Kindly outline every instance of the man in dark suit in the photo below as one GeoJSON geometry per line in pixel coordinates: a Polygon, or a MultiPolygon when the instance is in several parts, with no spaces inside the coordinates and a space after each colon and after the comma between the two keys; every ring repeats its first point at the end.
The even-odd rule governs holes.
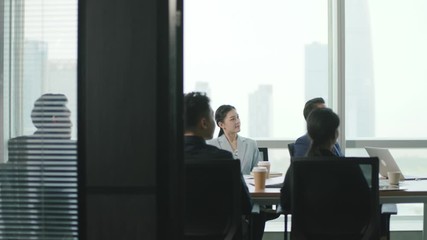
{"type": "MultiPolygon", "coordinates": [[[[300,137],[295,141],[294,150],[294,156],[299,157],[305,156],[311,144],[311,140],[308,135],[307,132],[306,134],[300,137]]],[[[306,121],[307,119],[312,110],[319,108],[324,108],[326,107],[324,99],[319,97],[320,98],[314,98],[306,102],[305,106],[304,107],[303,114],[306,121]]],[[[333,153],[337,156],[343,156],[341,149],[338,143],[335,143],[333,150],[333,153]]]]}
{"type": "MultiPolygon", "coordinates": [[[[184,95],[184,155],[185,159],[201,159],[199,160],[223,159],[229,161],[236,161],[233,158],[231,153],[225,150],[222,150],[214,146],[206,144],[206,140],[212,139],[215,128],[214,113],[210,105],[210,99],[205,94],[198,92],[192,92],[184,95]]],[[[254,214],[252,217],[252,240],[261,240],[264,232],[265,220],[263,214],[254,214]]],[[[242,181],[242,213],[247,217],[251,214],[252,208],[252,201],[247,187],[242,175],[240,173],[242,181]]]]}
{"type": "Polygon", "coordinates": [[[213,118],[213,111],[210,106],[209,102],[210,102],[209,98],[204,94],[196,92],[185,94],[184,99],[184,141],[185,145],[184,148],[185,158],[208,159],[220,159],[233,160],[232,156],[229,152],[210,145],[206,144],[205,140],[212,139],[216,124],[213,118]]]}

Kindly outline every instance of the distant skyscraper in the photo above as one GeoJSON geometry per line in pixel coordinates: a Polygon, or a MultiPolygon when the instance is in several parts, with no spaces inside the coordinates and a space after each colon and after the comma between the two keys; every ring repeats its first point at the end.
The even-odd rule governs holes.
{"type": "Polygon", "coordinates": [[[257,90],[253,93],[249,95],[249,122],[248,120],[249,126],[249,137],[270,137],[271,135],[270,131],[272,122],[271,110],[272,108],[271,104],[272,104],[272,85],[260,85],[257,90]]]}
{"type": "Polygon", "coordinates": [[[375,137],[375,95],[373,66],[371,33],[369,9],[367,0],[364,1],[354,0],[352,1],[346,1],[346,13],[345,11],[346,20],[345,24],[346,32],[345,44],[346,56],[345,76],[346,82],[346,135],[349,137],[375,137]]]}
{"type": "MultiPolygon", "coordinates": [[[[348,32],[346,36],[346,81],[345,85],[346,89],[346,136],[350,138],[361,137],[373,137],[375,133],[375,127],[374,90],[373,83],[372,54],[370,36],[370,29],[368,17],[368,10],[364,1],[348,1],[357,6],[351,7],[346,3],[346,32],[348,32]],[[361,30],[364,33],[360,34],[361,30]]],[[[318,43],[314,43],[305,46],[305,101],[315,97],[322,97],[328,102],[328,45],[318,43]]]]}
{"type": "Polygon", "coordinates": [[[73,124],[72,129],[72,138],[77,140],[77,101],[72,101],[77,99],[77,83],[76,85],[77,77],[77,61],[75,60],[56,59],[48,62],[47,78],[45,81],[45,89],[48,89],[48,93],[49,92],[59,93],[56,89],[61,89],[60,93],[65,94],[68,100],[67,106],[71,112],[71,120],[73,124]]]}
{"type": "Polygon", "coordinates": [[[205,92],[207,95],[207,96],[211,98],[211,90],[209,86],[209,83],[207,82],[198,82],[200,81],[196,82],[195,91],[201,92],[205,92]]]}
{"type": "Polygon", "coordinates": [[[41,96],[45,89],[43,83],[47,76],[48,43],[41,41],[24,41],[22,72],[23,76],[21,85],[23,96],[21,96],[23,109],[17,112],[23,113],[22,120],[24,125],[19,129],[24,129],[24,133],[17,133],[20,134],[32,134],[34,130],[30,115],[34,102],[37,98],[41,96]]]}
{"type": "Polygon", "coordinates": [[[305,101],[316,97],[323,97],[327,102],[328,92],[328,45],[324,44],[317,43],[313,43],[305,46],[305,101]]]}

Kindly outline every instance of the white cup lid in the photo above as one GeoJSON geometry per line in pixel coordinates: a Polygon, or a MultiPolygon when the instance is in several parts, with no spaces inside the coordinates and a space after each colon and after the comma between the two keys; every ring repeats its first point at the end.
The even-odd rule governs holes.
{"type": "Polygon", "coordinates": [[[254,167],[252,171],[253,172],[267,172],[268,171],[266,167],[254,167]]]}
{"type": "Polygon", "coordinates": [[[270,162],[266,161],[259,161],[258,164],[258,166],[265,165],[270,165],[270,162]]]}

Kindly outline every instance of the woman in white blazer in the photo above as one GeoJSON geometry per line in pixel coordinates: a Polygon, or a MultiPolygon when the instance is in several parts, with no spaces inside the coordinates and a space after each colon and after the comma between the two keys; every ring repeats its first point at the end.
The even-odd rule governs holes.
{"type": "Polygon", "coordinates": [[[239,116],[234,106],[228,105],[222,105],[216,110],[215,115],[215,119],[217,124],[221,129],[218,137],[211,140],[207,141],[207,143],[215,146],[221,149],[226,150],[232,153],[234,158],[241,160],[241,170],[242,174],[247,175],[251,172],[253,167],[257,166],[259,160],[261,162],[261,156],[257,146],[257,142],[251,139],[239,136],[238,134],[240,131],[240,121],[239,116]]]}
{"type": "MultiPolygon", "coordinates": [[[[253,167],[257,166],[258,162],[262,160],[256,141],[237,135],[240,131],[240,119],[235,107],[228,105],[222,105],[215,111],[215,119],[217,124],[220,128],[220,132],[217,138],[207,141],[207,143],[215,146],[221,149],[231,152],[234,158],[241,160],[241,170],[242,174],[247,175],[251,172],[253,167]]],[[[273,212],[269,209],[265,209],[265,206],[260,206],[261,208],[260,214],[257,214],[256,224],[253,226],[254,232],[259,233],[253,236],[253,240],[261,240],[263,236],[265,221],[277,218],[280,214],[273,212]]]]}

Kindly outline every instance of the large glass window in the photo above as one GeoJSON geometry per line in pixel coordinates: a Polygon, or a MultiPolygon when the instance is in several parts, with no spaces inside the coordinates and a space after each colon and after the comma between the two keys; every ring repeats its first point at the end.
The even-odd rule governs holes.
{"type": "Polygon", "coordinates": [[[1,117],[0,122],[1,146],[0,177],[1,184],[0,199],[0,239],[77,239],[77,88],[77,0],[0,0],[0,47],[1,117]]]}
{"type": "Polygon", "coordinates": [[[346,89],[346,132],[347,138],[357,138],[426,139],[427,135],[427,128],[423,127],[427,116],[424,105],[425,90],[427,86],[427,71],[424,63],[427,55],[427,30],[424,26],[427,22],[427,1],[423,0],[399,1],[389,1],[385,0],[369,1],[350,0],[345,2],[345,21],[346,89]]]}
{"type": "MultiPolygon", "coordinates": [[[[427,17],[425,13],[427,9],[427,1],[423,0],[403,1],[365,1],[351,0],[345,2],[345,40],[346,104],[346,139],[426,139],[427,131],[424,127],[426,115],[423,102],[424,90],[427,86],[427,75],[424,64],[427,51],[427,31],[424,26],[427,22],[427,17]]],[[[392,149],[392,153],[405,174],[422,176],[427,171],[425,149],[396,150],[392,149]]],[[[399,215],[422,215],[422,205],[415,204],[399,205],[399,215]]],[[[347,154],[356,153],[356,149],[347,152],[347,154]]],[[[358,154],[366,154],[363,148],[358,154]]]]}
{"type": "MultiPolygon", "coordinates": [[[[233,104],[240,114],[242,125],[241,135],[257,139],[259,145],[270,148],[272,167],[276,171],[286,172],[289,160],[285,145],[305,133],[305,122],[301,112],[305,101],[316,96],[324,97],[329,105],[344,113],[341,117],[345,127],[341,141],[352,147],[344,149],[347,156],[368,156],[363,147],[369,145],[393,148],[392,153],[403,170],[412,176],[427,172],[425,152],[427,129],[423,128],[425,120],[423,94],[427,86],[427,73],[423,64],[427,55],[427,31],[424,26],[427,21],[427,0],[395,1],[382,0],[374,1],[361,0],[335,1],[306,0],[302,1],[237,1],[184,0],[184,91],[206,91],[211,98],[214,110],[221,104],[233,104]],[[328,53],[346,57],[341,63],[328,53]],[[336,82],[337,70],[346,74],[336,82]]],[[[422,215],[421,205],[408,204],[403,207],[399,204],[399,215],[422,215]]]]}
{"type": "Polygon", "coordinates": [[[328,99],[328,2],[316,0],[293,1],[289,0],[256,1],[238,0],[184,0],[184,92],[197,90],[207,92],[211,99],[214,110],[222,104],[229,104],[236,107],[241,119],[241,135],[254,138],[286,138],[293,139],[304,134],[305,130],[302,112],[305,101],[310,98],[320,96],[328,99]]]}

